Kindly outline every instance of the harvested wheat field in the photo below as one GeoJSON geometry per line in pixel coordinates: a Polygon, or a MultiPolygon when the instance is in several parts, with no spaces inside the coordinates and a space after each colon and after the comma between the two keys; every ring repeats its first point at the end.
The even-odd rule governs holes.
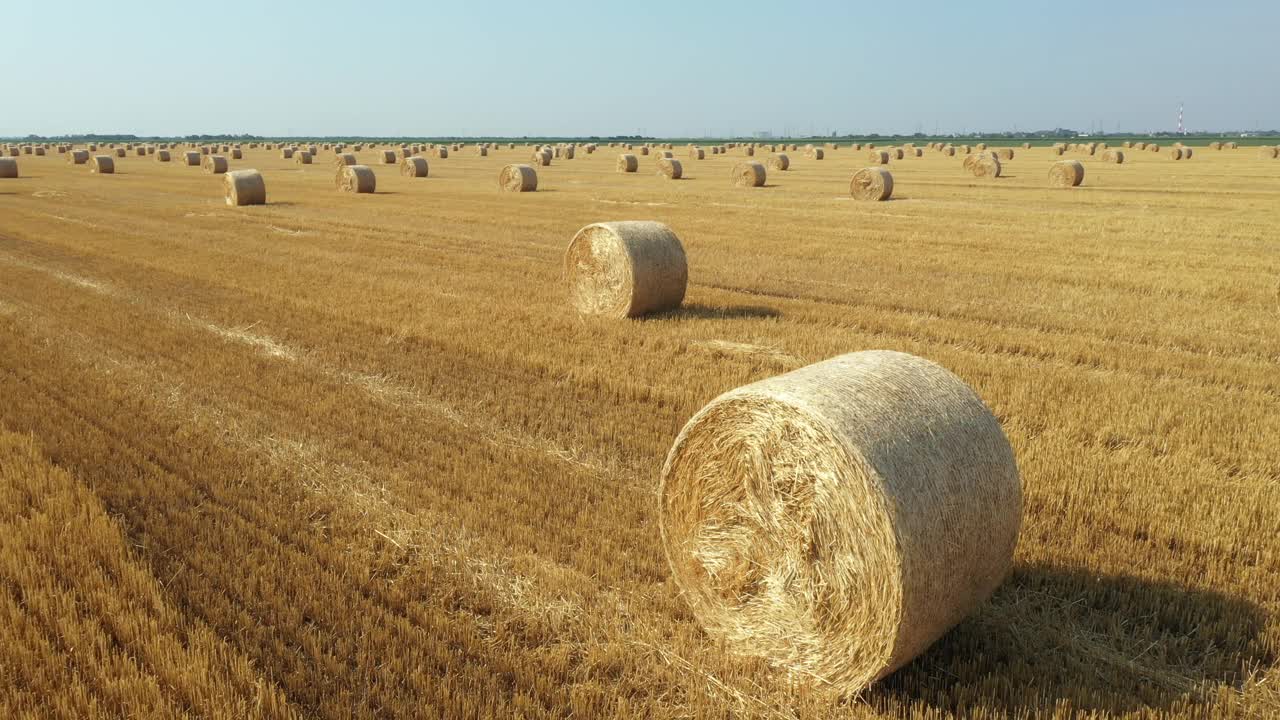
{"type": "Polygon", "coordinates": [[[849,190],[868,153],[842,147],[819,161],[799,153],[750,192],[734,185],[741,146],[685,163],[679,182],[658,174],[657,155],[625,148],[639,171],[621,173],[616,151],[566,153],[536,168],[536,192],[508,193],[493,181],[505,166],[529,163],[534,145],[498,143],[487,152],[430,150],[430,175],[380,170],[387,145],[344,149],[378,174],[375,193],[339,192],[331,162],[302,165],[265,143],[228,157],[228,175],[125,155],[104,175],[57,155],[21,155],[21,173],[0,183],[0,717],[439,718],[1270,718],[1280,713],[1280,166],[1253,148],[1203,150],[1176,164],[1164,153],[1128,152],[1122,165],[1077,151],[1019,147],[996,177],[976,177],[940,144],[886,166],[893,182],[884,202],[860,202],[849,190]],[[568,245],[586,225],[638,220],[666,226],[614,226],[592,291],[661,312],[579,315],[565,277],[568,245]],[[228,205],[228,183],[246,169],[260,172],[266,204],[228,205]],[[1086,171],[1078,187],[1053,187],[1046,177],[1056,160],[1077,160],[1086,171]],[[932,472],[952,484],[924,492],[911,484],[932,472]],[[858,485],[855,495],[831,497],[833,477],[858,485]],[[824,562],[834,546],[859,561],[847,567],[824,562]],[[665,302],[640,304],[652,281],[665,302]]]}

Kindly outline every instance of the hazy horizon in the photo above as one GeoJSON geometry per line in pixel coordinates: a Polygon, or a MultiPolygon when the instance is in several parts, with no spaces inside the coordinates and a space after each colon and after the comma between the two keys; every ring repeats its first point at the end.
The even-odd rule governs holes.
{"type": "Polygon", "coordinates": [[[460,3],[425,7],[403,0],[376,0],[353,11],[349,4],[287,0],[263,8],[244,0],[226,0],[215,14],[191,7],[158,11],[140,0],[122,0],[105,7],[88,0],[20,0],[5,14],[16,31],[0,47],[0,64],[26,70],[6,82],[0,136],[96,134],[429,137],[561,136],[744,137],[763,130],[778,135],[957,133],[1049,130],[1146,133],[1175,131],[1181,103],[1188,132],[1243,132],[1280,127],[1280,97],[1266,90],[1274,80],[1273,45],[1280,4],[1220,2],[1210,12],[1200,5],[1171,2],[1154,11],[1095,2],[1076,3],[1064,11],[1036,11],[1021,3],[987,0],[961,7],[925,1],[887,14],[879,5],[808,0],[783,6],[765,2],[680,4],[664,0],[622,10],[589,3],[499,4],[485,12],[460,3]]]}

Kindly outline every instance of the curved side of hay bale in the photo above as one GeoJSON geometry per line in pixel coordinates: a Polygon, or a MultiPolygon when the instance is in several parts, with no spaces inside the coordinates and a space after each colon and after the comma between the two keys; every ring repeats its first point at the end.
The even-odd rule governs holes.
{"type": "Polygon", "coordinates": [[[335,155],[333,163],[335,167],[340,166],[353,166],[357,164],[357,159],[355,155],[351,153],[342,153],[335,155]]]}
{"type": "Polygon", "coordinates": [[[482,157],[487,157],[489,153],[488,148],[483,146],[477,146],[477,156],[482,157]]]}
{"type": "Polygon", "coordinates": [[[989,153],[985,152],[967,156],[964,163],[966,168],[976,177],[985,177],[996,178],[1000,177],[1002,166],[998,158],[994,155],[989,153]]]}
{"type": "Polygon", "coordinates": [[[850,194],[856,199],[866,201],[885,201],[891,197],[894,186],[893,177],[887,169],[878,166],[861,169],[853,175],[850,184],[850,194]]]}
{"type": "Polygon", "coordinates": [[[744,156],[753,157],[755,154],[755,148],[749,145],[743,147],[744,156]]]}
{"type": "Polygon", "coordinates": [[[1191,159],[1194,153],[1193,148],[1189,147],[1182,147],[1182,159],[1191,159]]]}
{"type": "Polygon", "coordinates": [[[194,167],[200,165],[202,156],[198,151],[186,151],[183,156],[185,165],[194,167]]]}
{"type": "Polygon", "coordinates": [[[996,152],[997,157],[1002,161],[1012,160],[1014,157],[1014,149],[1005,147],[998,150],[996,152]]]}
{"type": "Polygon", "coordinates": [[[280,155],[281,159],[292,159],[294,154],[294,149],[290,148],[282,148],[280,155]]]}
{"type": "Polygon", "coordinates": [[[231,159],[237,159],[235,160],[243,159],[243,152],[240,148],[236,148],[231,150],[231,159]]]}
{"type": "Polygon", "coordinates": [[[91,173],[106,174],[114,174],[114,161],[112,157],[105,155],[96,155],[91,158],[89,165],[91,173]]]}
{"type": "Polygon", "coordinates": [[[398,160],[395,150],[384,150],[381,154],[381,164],[396,164],[398,160]]]}
{"type": "Polygon", "coordinates": [[[114,156],[120,158],[125,158],[127,155],[127,151],[123,148],[118,148],[114,150],[114,156]]]}
{"type": "Polygon", "coordinates": [[[19,169],[17,160],[11,157],[0,158],[0,178],[19,178],[19,169]]]}
{"type": "Polygon", "coordinates": [[[1079,186],[1084,178],[1084,167],[1078,160],[1065,160],[1052,163],[1048,174],[1050,188],[1067,188],[1079,186]]]}
{"type": "Polygon", "coordinates": [[[204,157],[202,164],[202,168],[206,173],[213,174],[222,174],[227,172],[228,168],[228,162],[226,157],[219,155],[210,155],[204,157]]]}
{"type": "Polygon", "coordinates": [[[633,154],[623,153],[618,155],[616,165],[617,171],[623,173],[635,173],[638,169],[638,158],[633,154]]]}
{"type": "Polygon", "coordinates": [[[158,150],[155,154],[155,158],[157,162],[171,162],[171,154],[169,150],[158,150]]]}
{"type": "Polygon", "coordinates": [[[294,155],[294,159],[296,163],[302,165],[309,164],[313,164],[314,158],[311,152],[304,150],[299,150],[294,155]]]}
{"type": "Polygon", "coordinates": [[[1168,150],[1168,156],[1173,160],[1182,160],[1184,157],[1184,149],[1180,147],[1170,147],[1168,150]]]}
{"type": "Polygon", "coordinates": [[[266,204],[266,193],[265,182],[261,174],[256,170],[248,169],[229,172],[223,175],[224,194],[227,205],[234,206],[262,205],[266,204]]]}
{"type": "Polygon", "coordinates": [[[617,318],[632,317],[679,308],[687,288],[687,260],[679,239],[665,224],[649,221],[624,221],[591,224],[581,229],[571,241],[564,258],[564,273],[572,304],[579,313],[617,318]]]}
{"type": "Polygon", "coordinates": [[[789,169],[789,157],[783,153],[779,153],[771,156],[768,160],[768,168],[772,170],[785,171],[789,169]]]}
{"type": "Polygon", "coordinates": [[[429,166],[426,158],[419,156],[410,156],[402,159],[400,163],[400,172],[402,176],[414,178],[428,177],[429,171],[429,166]]]}
{"type": "Polygon", "coordinates": [[[736,164],[731,175],[735,186],[742,187],[761,187],[766,183],[767,173],[764,165],[758,162],[751,161],[736,164]]]}
{"type": "Polygon", "coordinates": [[[1101,158],[1103,162],[1115,164],[1122,164],[1126,158],[1123,150],[1117,149],[1108,149],[1102,154],[1101,158]]]}
{"type": "Polygon", "coordinates": [[[500,172],[498,181],[501,189],[510,192],[532,192],[537,190],[537,175],[534,167],[522,164],[513,164],[505,166],[500,172]]]}
{"type": "Polygon", "coordinates": [[[656,165],[658,174],[672,180],[680,180],[683,176],[683,167],[681,162],[675,158],[659,156],[656,165]]]}
{"type": "Polygon", "coordinates": [[[1064,148],[1059,146],[1055,146],[1051,148],[1051,154],[1056,156],[1060,156],[1064,154],[1064,148]]]}
{"type": "Polygon", "coordinates": [[[699,148],[695,147],[690,149],[690,158],[697,160],[701,160],[705,159],[705,151],[703,148],[699,148]]]}
{"type": "Polygon", "coordinates": [[[882,150],[872,150],[869,152],[868,161],[873,165],[880,165],[889,164],[890,158],[888,151],[882,150]]]}
{"type": "Polygon", "coordinates": [[[335,181],[337,189],[341,191],[359,194],[374,193],[376,189],[376,176],[372,168],[362,165],[341,165],[336,168],[335,181]]]}
{"type": "Polygon", "coordinates": [[[531,156],[531,161],[534,166],[550,166],[552,161],[553,152],[546,150],[535,150],[531,156]]]}
{"type": "Polygon", "coordinates": [[[855,693],[910,661],[986,601],[1009,573],[1022,522],[1022,485],[1012,449],[999,423],[977,394],[955,375],[928,360],[898,352],[866,351],[841,356],[729,391],[706,404],[681,430],[663,465],[659,489],[659,529],[673,579],[703,629],[738,654],[763,658],[805,685],[826,685],[843,694],[855,693]]]}
{"type": "Polygon", "coordinates": [[[956,148],[952,146],[944,146],[940,151],[944,156],[949,157],[954,157],[956,153],[956,148]]]}

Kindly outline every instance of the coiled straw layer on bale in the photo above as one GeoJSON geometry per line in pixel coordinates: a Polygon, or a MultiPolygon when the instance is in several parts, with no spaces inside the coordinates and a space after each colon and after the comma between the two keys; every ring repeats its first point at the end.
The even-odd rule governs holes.
{"type": "Polygon", "coordinates": [[[228,168],[228,161],[224,156],[218,155],[210,155],[204,157],[202,168],[206,173],[213,174],[222,174],[227,172],[228,168]]]}
{"type": "Polygon", "coordinates": [[[690,148],[690,158],[697,160],[701,160],[705,158],[705,150],[701,148],[690,148]]]}
{"type": "Polygon", "coordinates": [[[229,172],[223,175],[224,194],[227,205],[234,206],[261,205],[266,204],[266,193],[265,182],[261,174],[256,170],[248,169],[229,172]]]}
{"type": "Polygon", "coordinates": [[[357,159],[355,155],[350,153],[342,153],[335,155],[333,162],[335,167],[346,166],[352,166],[357,164],[357,159]]]}
{"type": "Polygon", "coordinates": [[[91,173],[106,174],[114,174],[114,161],[112,157],[105,155],[96,155],[91,158],[89,165],[91,173]]]}
{"type": "Polygon", "coordinates": [[[1103,162],[1115,164],[1122,164],[1125,159],[1124,151],[1119,149],[1108,149],[1102,153],[1101,159],[1103,162]]]}
{"type": "Polygon", "coordinates": [[[1067,188],[1079,186],[1082,182],[1084,177],[1084,166],[1077,160],[1065,160],[1052,163],[1048,173],[1050,187],[1061,188],[1067,188]]]}
{"type": "Polygon", "coordinates": [[[194,167],[200,165],[202,156],[198,151],[188,151],[184,153],[184,161],[185,165],[194,167]]]}
{"type": "Polygon", "coordinates": [[[823,160],[825,156],[824,150],[821,148],[810,148],[805,151],[805,157],[814,160],[823,160]]]}
{"type": "Polygon", "coordinates": [[[312,164],[314,159],[312,153],[304,150],[300,150],[294,154],[294,159],[296,163],[301,165],[312,164]]]}
{"type": "Polygon", "coordinates": [[[376,189],[376,176],[372,168],[362,165],[344,165],[336,167],[335,184],[339,191],[359,194],[374,193],[376,189]]]}
{"type": "Polygon", "coordinates": [[[789,169],[789,157],[783,153],[778,153],[769,157],[767,161],[768,169],[779,171],[785,171],[789,169]]]}
{"type": "Polygon", "coordinates": [[[976,177],[988,177],[995,178],[1000,176],[1002,169],[999,159],[994,155],[983,151],[982,153],[967,155],[964,161],[964,167],[968,170],[976,177]]]}
{"type": "Polygon", "coordinates": [[[414,178],[428,177],[429,171],[429,166],[426,158],[419,156],[410,156],[402,159],[400,163],[400,172],[402,176],[414,178]]]}
{"type": "Polygon", "coordinates": [[[701,625],[739,654],[760,657],[791,674],[796,682],[851,695],[910,661],[987,599],[1009,571],[1021,523],[1021,485],[1012,450],[996,418],[964,382],[933,362],[898,352],[870,351],[841,356],[736,389],[713,400],[684,426],[665,460],[659,491],[661,536],[675,582],[701,625]]]}
{"type": "Polygon", "coordinates": [[[618,154],[616,165],[617,171],[623,173],[635,173],[638,169],[638,159],[635,155],[627,153],[618,154]]]}
{"type": "Polygon", "coordinates": [[[867,201],[884,201],[891,197],[894,186],[893,177],[888,170],[879,166],[861,169],[853,175],[850,184],[850,193],[855,199],[867,201]]]}
{"type": "Polygon", "coordinates": [[[384,150],[381,154],[381,160],[382,164],[397,164],[397,156],[395,151],[391,150],[384,150]]]}
{"type": "Polygon", "coordinates": [[[535,168],[524,164],[512,164],[504,167],[499,173],[498,184],[501,189],[508,192],[531,192],[536,191],[538,182],[535,168]]]}
{"type": "Polygon", "coordinates": [[[90,155],[88,150],[73,150],[67,153],[67,159],[70,164],[84,164],[88,162],[90,155]]]}
{"type": "Polygon", "coordinates": [[[1002,161],[1012,160],[1014,158],[1015,152],[1013,148],[999,148],[996,152],[997,157],[1002,161]]]}
{"type": "Polygon", "coordinates": [[[549,150],[536,150],[531,157],[531,161],[534,166],[550,166],[552,161],[553,153],[549,150]]]}
{"type": "Polygon", "coordinates": [[[1260,147],[1260,157],[1264,159],[1275,159],[1280,157],[1280,148],[1276,147],[1260,147]]]}
{"type": "Polygon", "coordinates": [[[731,176],[736,187],[761,187],[765,184],[767,177],[765,166],[758,162],[751,161],[735,164],[731,176]]]}
{"type": "Polygon", "coordinates": [[[632,317],[679,308],[687,288],[687,260],[681,243],[671,229],[662,223],[649,221],[623,221],[591,224],[581,229],[571,241],[564,258],[564,273],[572,304],[579,313],[617,318],[632,317]]]}
{"type": "Polygon", "coordinates": [[[661,156],[656,159],[657,174],[672,180],[680,180],[683,176],[683,168],[682,164],[679,160],[669,157],[663,157],[661,156]]]}
{"type": "Polygon", "coordinates": [[[882,165],[890,163],[890,156],[888,152],[883,150],[871,150],[868,155],[869,163],[875,165],[882,165]]]}
{"type": "Polygon", "coordinates": [[[1180,160],[1184,159],[1184,149],[1180,147],[1171,147],[1168,151],[1168,156],[1173,160],[1180,160]]]}
{"type": "Polygon", "coordinates": [[[0,178],[19,178],[19,169],[17,160],[11,157],[0,158],[0,178]]]}

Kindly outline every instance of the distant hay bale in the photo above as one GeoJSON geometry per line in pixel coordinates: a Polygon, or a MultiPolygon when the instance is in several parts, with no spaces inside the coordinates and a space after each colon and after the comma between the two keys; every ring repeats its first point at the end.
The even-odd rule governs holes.
{"type": "Polygon", "coordinates": [[[1277,159],[1280,155],[1280,147],[1264,147],[1259,148],[1259,154],[1262,159],[1277,159]]]}
{"type": "Polygon", "coordinates": [[[1132,148],[1138,150],[1147,150],[1147,143],[1139,141],[1133,143],[1132,148]]]}
{"type": "Polygon", "coordinates": [[[357,159],[355,155],[351,153],[340,153],[335,156],[333,162],[334,166],[352,166],[357,164],[357,159]]]}
{"type": "Polygon", "coordinates": [[[429,171],[429,166],[426,158],[419,156],[410,156],[402,159],[400,163],[400,172],[402,176],[414,178],[428,177],[429,171]]]}
{"type": "Polygon", "coordinates": [[[90,154],[88,150],[73,150],[68,152],[67,157],[69,163],[78,165],[85,164],[90,160],[90,154]]]}
{"type": "Polygon", "coordinates": [[[697,160],[701,160],[705,158],[705,151],[701,148],[694,147],[690,149],[690,158],[697,160]]]}
{"type": "Polygon", "coordinates": [[[145,147],[140,146],[135,149],[136,156],[145,157],[147,154],[145,147]]]}
{"type": "Polygon", "coordinates": [[[447,159],[449,155],[449,148],[445,146],[441,145],[436,147],[434,151],[434,156],[438,159],[447,159]]]}
{"type": "Polygon", "coordinates": [[[564,276],[572,305],[581,314],[620,318],[630,318],[676,309],[681,305],[686,292],[688,276],[686,255],[677,236],[665,224],[650,221],[597,222],[579,230],[570,243],[564,258],[564,276]]]}
{"type": "Polygon", "coordinates": [[[1194,152],[1193,148],[1189,147],[1181,147],[1182,153],[1182,159],[1192,159],[1194,152]]]}
{"type": "Polygon", "coordinates": [[[1014,149],[1012,148],[1005,147],[997,150],[996,153],[997,157],[1002,161],[1012,160],[1014,157],[1014,149]]]}
{"type": "Polygon", "coordinates": [[[638,158],[633,154],[623,153],[618,155],[616,167],[618,172],[627,173],[635,173],[638,169],[638,158]]]}
{"type": "Polygon", "coordinates": [[[725,392],[696,413],[681,430],[663,464],[658,491],[660,536],[675,584],[702,628],[736,654],[762,658],[797,682],[851,695],[906,664],[982,605],[1010,572],[1022,522],[1022,488],[1015,457],[997,418],[966,383],[934,362],[903,353],[875,350],[840,356],[725,392]]]}
{"type": "Polygon", "coordinates": [[[1125,161],[1125,156],[1123,150],[1117,149],[1108,149],[1102,154],[1101,159],[1104,163],[1121,164],[1125,161]]]}
{"type": "Polygon", "coordinates": [[[672,180],[680,180],[683,176],[683,167],[680,161],[672,157],[658,157],[656,166],[658,174],[672,180]]]}
{"type": "Polygon", "coordinates": [[[767,177],[766,169],[763,164],[753,161],[749,161],[736,164],[731,175],[734,185],[738,187],[761,187],[765,184],[767,177]]]}
{"type": "Polygon", "coordinates": [[[230,158],[236,160],[243,159],[243,151],[238,148],[233,148],[230,153],[230,158]]]}
{"type": "Polygon", "coordinates": [[[771,156],[768,160],[768,168],[772,170],[785,171],[789,169],[789,157],[785,154],[779,153],[771,156]]]}
{"type": "Polygon", "coordinates": [[[873,165],[882,165],[889,164],[890,160],[890,155],[888,151],[884,150],[872,150],[869,152],[868,159],[869,163],[873,165]]]}
{"type": "Polygon", "coordinates": [[[184,163],[187,166],[199,166],[201,162],[202,157],[198,151],[185,151],[183,155],[184,163]]]}
{"type": "Polygon", "coordinates": [[[300,165],[313,164],[314,158],[311,152],[304,150],[295,151],[294,158],[295,162],[300,165]]]}
{"type": "Polygon", "coordinates": [[[949,157],[953,157],[956,153],[956,147],[948,145],[941,148],[941,152],[944,156],[949,157]]]}
{"type": "Polygon", "coordinates": [[[91,173],[104,174],[114,174],[114,161],[112,157],[105,155],[94,155],[90,162],[90,169],[91,173]]]}
{"type": "Polygon", "coordinates": [[[546,149],[535,151],[531,157],[531,161],[534,166],[550,166],[552,161],[552,152],[546,149]]]}
{"type": "Polygon", "coordinates": [[[1124,149],[1128,149],[1132,148],[1133,144],[1132,141],[1125,141],[1121,144],[1124,149]]]}
{"type": "Polygon", "coordinates": [[[1239,148],[1238,142],[1232,141],[1225,143],[1226,149],[1230,149],[1234,150],[1239,148]]]}
{"type": "Polygon", "coordinates": [[[376,192],[376,176],[372,168],[362,165],[341,165],[336,168],[335,179],[336,188],[342,192],[358,194],[370,194],[376,192]]]}
{"type": "Polygon", "coordinates": [[[575,159],[576,149],[573,145],[568,145],[563,148],[563,155],[564,159],[575,159]]]}
{"type": "Polygon", "coordinates": [[[1032,148],[1032,144],[1029,142],[1025,142],[1022,144],[1022,148],[1028,150],[1032,148]]]}
{"type": "Polygon", "coordinates": [[[124,158],[127,156],[127,152],[125,148],[121,147],[114,150],[114,155],[119,158],[124,158]]]}
{"type": "Polygon", "coordinates": [[[817,160],[823,160],[825,156],[823,148],[812,147],[805,150],[805,156],[810,159],[817,160]]]}
{"type": "Polygon", "coordinates": [[[221,155],[210,155],[205,157],[202,164],[202,168],[206,173],[213,174],[222,174],[227,172],[228,168],[228,163],[227,158],[221,155]]]}
{"type": "Polygon", "coordinates": [[[674,158],[674,153],[669,150],[660,150],[657,154],[658,157],[663,158],[674,158]]]}
{"type": "Polygon", "coordinates": [[[1208,144],[1208,149],[1219,151],[1223,149],[1223,143],[1215,141],[1208,144]]]}
{"type": "Polygon", "coordinates": [[[743,147],[743,152],[745,156],[752,157],[755,155],[755,147],[748,145],[743,147]]]}
{"type": "Polygon", "coordinates": [[[889,153],[891,159],[896,160],[900,160],[904,159],[904,149],[897,147],[892,147],[894,148],[889,148],[887,152],[889,153]]]}
{"type": "Polygon", "coordinates": [[[1078,160],[1064,160],[1051,163],[1048,174],[1049,186],[1055,188],[1068,188],[1080,186],[1084,178],[1084,167],[1078,160]]]}
{"type": "Polygon", "coordinates": [[[888,170],[879,166],[860,169],[852,177],[850,184],[850,193],[856,200],[871,201],[883,201],[889,199],[892,195],[894,184],[892,175],[888,170]]]}
{"type": "Polygon", "coordinates": [[[261,174],[257,170],[247,169],[228,172],[223,175],[224,194],[227,205],[234,206],[262,205],[266,204],[266,193],[265,182],[261,174]]]}
{"type": "Polygon", "coordinates": [[[1051,154],[1058,156],[1064,155],[1064,148],[1056,145],[1050,148],[1051,154]]]}
{"type": "Polygon", "coordinates": [[[19,170],[18,161],[11,157],[0,157],[0,178],[19,178],[19,170]]]}
{"type": "Polygon", "coordinates": [[[398,160],[395,150],[385,150],[381,152],[381,164],[386,164],[390,165],[397,164],[398,160]]]}
{"type": "Polygon", "coordinates": [[[504,167],[500,172],[498,182],[501,189],[508,192],[531,192],[536,191],[538,182],[534,167],[522,164],[512,164],[504,167]]]}
{"type": "Polygon", "coordinates": [[[645,156],[650,155],[650,148],[646,146],[640,146],[639,150],[640,155],[645,156]]]}
{"type": "Polygon", "coordinates": [[[1168,156],[1173,160],[1182,160],[1184,157],[1184,149],[1180,147],[1172,147],[1168,149],[1168,156]]]}
{"type": "Polygon", "coordinates": [[[985,143],[978,143],[975,147],[978,152],[980,153],[988,149],[988,145],[985,143]]]}
{"type": "Polygon", "coordinates": [[[489,149],[487,147],[479,146],[478,145],[476,154],[480,157],[487,157],[489,153],[489,149]]]}
{"type": "Polygon", "coordinates": [[[292,159],[294,154],[294,148],[281,148],[280,157],[283,159],[292,159]]]}
{"type": "Polygon", "coordinates": [[[965,167],[976,177],[983,177],[996,178],[1000,177],[1002,170],[1002,166],[999,160],[994,154],[983,152],[967,156],[965,162],[965,167]]]}
{"type": "Polygon", "coordinates": [[[1155,143],[1148,143],[1146,146],[1146,150],[1154,153],[1158,153],[1161,149],[1159,144],[1155,143]]]}
{"type": "Polygon", "coordinates": [[[155,154],[155,158],[157,162],[170,162],[171,158],[171,154],[169,150],[158,150],[155,154]]]}

